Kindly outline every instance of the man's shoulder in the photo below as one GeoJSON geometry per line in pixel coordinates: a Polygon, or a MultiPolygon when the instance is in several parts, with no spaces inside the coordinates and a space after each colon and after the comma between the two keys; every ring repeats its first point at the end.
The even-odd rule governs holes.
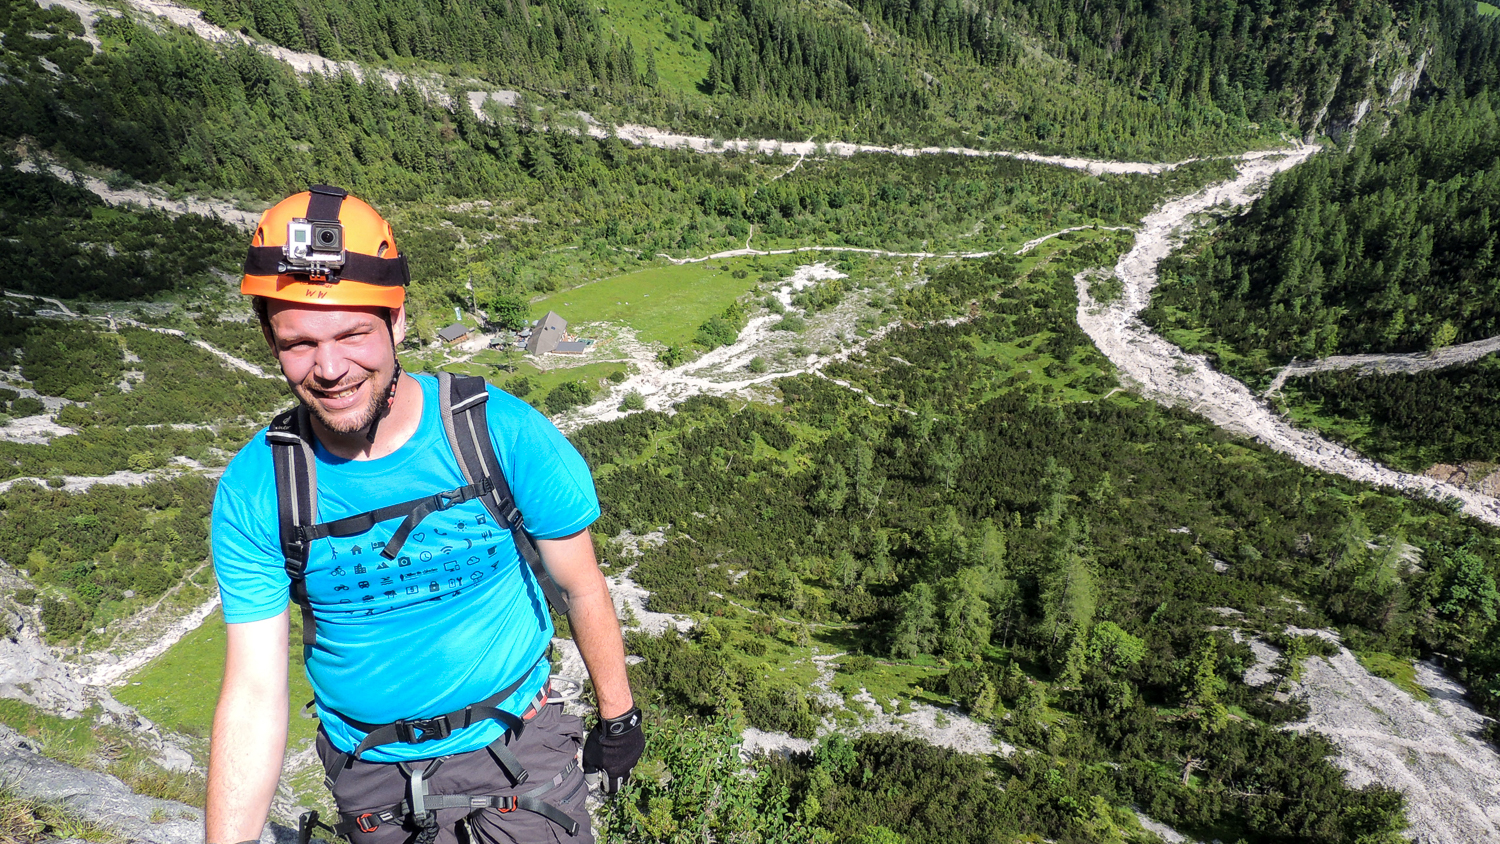
{"type": "Polygon", "coordinates": [[[245,497],[252,495],[261,487],[267,485],[274,486],[274,472],[271,449],[267,439],[268,427],[260,430],[231,459],[219,481],[219,488],[229,490],[245,497]]]}

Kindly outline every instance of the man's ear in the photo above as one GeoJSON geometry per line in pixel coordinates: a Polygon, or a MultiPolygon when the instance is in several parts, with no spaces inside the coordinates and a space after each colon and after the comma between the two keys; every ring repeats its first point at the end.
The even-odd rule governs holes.
{"type": "Polygon", "coordinates": [[[400,344],[404,341],[406,333],[406,313],[404,304],[390,311],[390,328],[393,341],[393,347],[399,349],[400,344]]]}

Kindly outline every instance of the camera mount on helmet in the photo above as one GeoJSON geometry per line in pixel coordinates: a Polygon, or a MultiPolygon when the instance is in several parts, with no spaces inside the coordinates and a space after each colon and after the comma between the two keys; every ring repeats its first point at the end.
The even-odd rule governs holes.
{"type": "Polygon", "coordinates": [[[283,249],[283,260],[278,263],[278,274],[306,273],[311,281],[326,281],[331,271],[341,270],[345,263],[345,253],[343,247],[343,228],[340,223],[296,218],[288,223],[287,241],[283,249]]]}
{"type": "Polygon", "coordinates": [[[282,250],[283,260],[278,263],[278,274],[306,274],[311,282],[327,282],[331,273],[335,275],[345,265],[344,232],[338,213],[348,192],[340,188],[314,184],[309,190],[309,201],[306,216],[292,219],[287,223],[287,238],[282,250]]]}

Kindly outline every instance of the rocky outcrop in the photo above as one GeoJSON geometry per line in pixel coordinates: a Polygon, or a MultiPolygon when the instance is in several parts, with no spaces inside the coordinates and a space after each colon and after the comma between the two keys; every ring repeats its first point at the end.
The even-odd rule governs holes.
{"type": "MultiPolygon", "coordinates": [[[[200,844],[204,840],[202,811],[186,804],[134,794],[121,780],[107,774],[75,768],[43,756],[24,737],[0,725],[0,783],[18,796],[56,806],[73,816],[105,826],[126,842],[145,842],[149,844],[200,844]]],[[[260,837],[263,844],[293,844],[297,838],[295,830],[271,823],[260,837]]]]}
{"type": "Polygon", "coordinates": [[[92,717],[100,724],[117,726],[127,730],[149,749],[156,764],[166,770],[191,770],[194,766],[192,756],[160,731],[154,723],[138,714],[135,710],[116,701],[106,688],[81,683],[70,667],[45,645],[30,619],[9,609],[0,609],[0,617],[11,630],[9,635],[0,637],[0,697],[18,700],[64,718],[92,717]]]}

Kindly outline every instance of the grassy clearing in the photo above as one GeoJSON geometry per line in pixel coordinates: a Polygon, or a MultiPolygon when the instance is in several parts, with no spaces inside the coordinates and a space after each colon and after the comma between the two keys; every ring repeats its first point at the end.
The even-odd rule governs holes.
{"type": "Polygon", "coordinates": [[[643,68],[649,56],[654,56],[658,76],[663,87],[679,93],[692,95],[698,93],[698,85],[707,75],[710,59],[706,45],[713,31],[713,23],[703,21],[683,11],[681,4],[672,0],[610,0],[597,5],[604,12],[603,19],[619,35],[630,39],[643,68]],[[694,31],[700,36],[695,41],[694,31]]]}
{"type": "MultiPolygon", "coordinates": [[[[197,629],[183,637],[178,643],[131,678],[130,683],[116,692],[116,698],[170,729],[205,740],[210,732],[224,666],[226,630],[221,612],[216,611],[197,629]]],[[[303,666],[300,642],[300,621],[294,612],[289,672],[291,695],[290,700],[288,746],[299,750],[314,738],[317,721],[300,717],[301,706],[313,696],[303,666]]]]}
{"type": "Polygon", "coordinates": [[[571,323],[608,322],[626,325],[634,329],[640,340],[680,346],[689,342],[704,321],[720,312],[759,283],[746,258],[676,266],[656,267],[598,281],[535,300],[532,306],[532,317],[539,318],[549,310],[555,310],[571,323]]]}
{"type": "Polygon", "coordinates": [[[1375,427],[1366,419],[1356,419],[1324,414],[1322,402],[1305,397],[1294,385],[1292,381],[1284,388],[1278,404],[1297,427],[1313,431],[1333,441],[1344,443],[1364,451],[1366,438],[1372,435],[1375,427]]]}
{"type": "Polygon", "coordinates": [[[1431,697],[1427,690],[1416,681],[1415,665],[1410,659],[1379,652],[1355,652],[1356,657],[1364,668],[1374,675],[1390,681],[1405,692],[1420,701],[1429,701],[1431,697]]]}
{"type": "Polygon", "coordinates": [[[1479,14],[1490,16],[1500,16],[1500,7],[1491,4],[1480,0],[1476,7],[1479,14]]]}

